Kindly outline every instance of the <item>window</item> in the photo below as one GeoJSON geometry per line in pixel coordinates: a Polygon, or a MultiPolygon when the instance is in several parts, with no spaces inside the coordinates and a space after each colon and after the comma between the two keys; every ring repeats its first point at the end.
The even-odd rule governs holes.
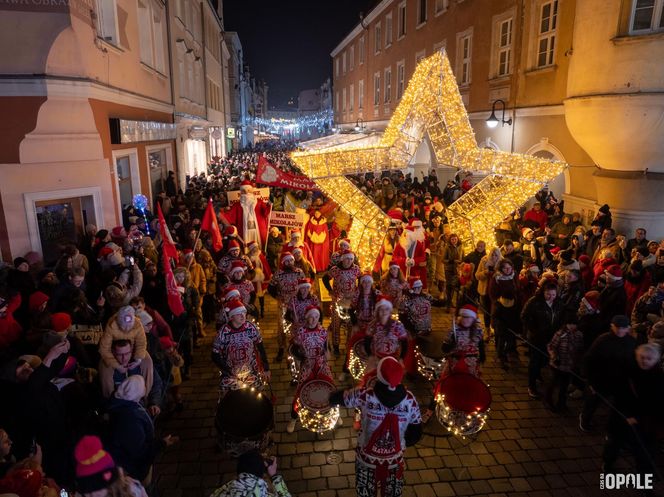
{"type": "Polygon", "coordinates": [[[335,59],[335,76],[338,77],[339,77],[339,58],[335,59]]]}
{"type": "Polygon", "coordinates": [[[423,59],[425,58],[426,54],[425,50],[424,50],[417,52],[415,55],[415,61],[416,65],[423,59]]]}
{"type": "Polygon", "coordinates": [[[387,103],[391,101],[391,68],[386,68],[384,72],[384,102],[387,103]]]}
{"type": "Polygon", "coordinates": [[[378,106],[380,102],[380,88],[381,86],[380,75],[379,71],[374,74],[374,106],[378,106]]]}
{"type": "Polygon", "coordinates": [[[436,15],[440,14],[444,12],[448,9],[449,4],[449,0],[435,0],[434,9],[434,14],[436,15]]]}
{"type": "Polygon", "coordinates": [[[406,2],[402,2],[398,7],[398,34],[397,38],[400,39],[404,37],[406,33],[406,2]]]}
{"type": "Polygon", "coordinates": [[[140,1],[137,3],[138,9],[139,35],[140,60],[145,64],[157,70],[162,73],[166,72],[165,60],[164,27],[164,10],[148,0],[144,3],[140,1]]]}
{"type": "Polygon", "coordinates": [[[397,62],[397,100],[401,99],[404,91],[405,79],[405,65],[404,61],[397,62]]]}
{"type": "Polygon", "coordinates": [[[349,111],[351,111],[351,113],[354,109],[354,85],[352,84],[350,84],[349,89],[349,111]]]}
{"type": "Polygon", "coordinates": [[[457,37],[457,79],[460,85],[468,85],[471,81],[471,67],[472,45],[472,29],[458,34],[457,37]]]}
{"type": "Polygon", "coordinates": [[[354,67],[354,60],[355,50],[354,45],[350,47],[349,52],[349,70],[352,71],[354,67]]]}
{"type": "Polygon", "coordinates": [[[117,8],[115,0],[97,0],[97,26],[98,36],[104,40],[116,45],[119,45],[119,40],[117,16],[117,8]]]}
{"type": "Polygon", "coordinates": [[[554,61],[554,54],[556,35],[558,8],[558,0],[544,2],[541,6],[540,13],[537,59],[536,67],[544,67],[553,65],[554,61]]]}
{"type": "Polygon", "coordinates": [[[346,88],[343,88],[342,91],[342,112],[345,112],[346,110],[346,88]]]}
{"type": "Polygon", "coordinates": [[[358,48],[359,56],[359,64],[363,64],[364,60],[365,44],[365,39],[363,35],[359,40],[358,48]]]}
{"type": "Polygon", "coordinates": [[[359,80],[358,85],[358,108],[359,110],[363,109],[364,91],[364,80],[359,80]]]}
{"type": "Polygon", "coordinates": [[[495,63],[494,74],[499,77],[505,76],[510,74],[512,70],[511,64],[512,48],[512,39],[513,19],[511,18],[499,20],[494,24],[494,51],[495,63]]]}
{"type": "Polygon", "coordinates": [[[150,10],[148,5],[146,5],[139,1],[138,4],[138,15],[139,37],[140,61],[150,66],[153,66],[153,60],[152,45],[150,25],[150,10]]]}
{"type": "Polygon", "coordinates": [[[344,51],[342,55],[342,74],[344,74],[345,75],[347,71],[347,63],[346,52],[344,51]]]}
{"type": "Polygon", "coordinates": [[[381,47],[381,25],[382,24],[378,23],[375,25],[374,32],[374,50],[375,54],[379,54],[381,47]]]}
{"type": "Polygon", "coordinates": [[[427,0],[418,0],[418,12],[417,16],[418,22],[418,26],[422,25],[422,24],[426,23],[427,19],[427,0]]]}
{"type": "Polygon", "coordinates": [[[632,8],[631,27],[631,33],[640,33],[655,32],[664,30],[664,0],[634,0],[632,8]]]}
{"type": "Polygon", "coordinates": [[[209,107],[214,110],[221,111],[220,96],[220,89],[218,85],[214,83],[211,79],[207,78],[208,103],[209,107]]]}
{"type": "Polygon", "coordinates": [[[392,43],[392,14],[390,13],[386,15],[385,22],[385,48],[388,48],[392,43]]]}

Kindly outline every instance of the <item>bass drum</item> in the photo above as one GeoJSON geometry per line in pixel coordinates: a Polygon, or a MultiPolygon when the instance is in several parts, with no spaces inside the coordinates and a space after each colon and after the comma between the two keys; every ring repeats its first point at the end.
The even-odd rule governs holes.
{"type": "Polygon", "coordinates": [[[492,396],[488,386],[480,379],[469,373],[454,372],[442,378],[437,386],[435,393],[437,420],[454,435],[466,436],[475,434],[481,430],[485,425],[492,400],[492,396]]]}
{"type": "Polygon", "coordinates": [[[263,453],[269,445],[270,434],[274,428],[274,414],[273,405],[269,396],[248,388],[228,391],[219,402],[215,419],[215,423],[220,448],[233,457],[237,457],[243,453],[256,448],[263,453]]]}

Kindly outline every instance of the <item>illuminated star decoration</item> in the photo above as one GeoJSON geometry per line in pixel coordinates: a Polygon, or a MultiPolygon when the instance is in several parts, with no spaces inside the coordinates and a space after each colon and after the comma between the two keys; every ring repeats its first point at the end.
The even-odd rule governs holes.
{"type": "Polygon", "coordinates": [[[487,176],[448,208],[447,215],[452,233],[457,233],[468,251],[480,240],[496,244],[494,230],[497,225],[541,189],[543,185],[563,172],[567,164],[526,155],[479,148],[445,51],[441,50],[419,63],[380,140],[369,138],[350,141],[358,135],[338,135],[343,143],[329,144],[323,148],[294,152],[292,158],[305,174],[315,181],[322,191],[349,213],[353,220],[348,236],[363,269],[370,269],[374,264],[389,225],[389,217],[345,176],[373,171],[377,173],[390,169],[404,169],[409,164],[427,132],[438,163],[464,170],[485,172],[487,176]]]}

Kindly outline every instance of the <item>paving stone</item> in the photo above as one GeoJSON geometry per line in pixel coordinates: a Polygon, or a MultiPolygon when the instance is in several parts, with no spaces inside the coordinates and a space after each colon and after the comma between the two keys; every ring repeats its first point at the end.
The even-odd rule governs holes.
{"type": "Polygon", "coordinates": [[[331,477],[327,479],[328,483],[328,487],[332,489],[338,489],[347,488],[348,486],[348,478],[345,476],[337,476],[335,477],[331,477]]]}
{"type": "Polygon", "coordinates": [[[304,467],[302,470],[302,478],[307,479],[320,478],[321,476],[321,467],[319,466],[307,466],[309,467],[304,467]]]}

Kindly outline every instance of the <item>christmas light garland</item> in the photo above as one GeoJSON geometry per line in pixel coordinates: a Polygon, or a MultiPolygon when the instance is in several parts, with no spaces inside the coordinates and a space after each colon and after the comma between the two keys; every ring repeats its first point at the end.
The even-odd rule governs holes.
{"type": "Polygon", "coordinates": [[[315,433],[322,434],[335,428],[339,419],[340,411],[338,405],[325,410],[316,410],[305,407],[298,398],[296,405],[296,411],[298,414],[300,422],[304,428],[315,433]]]}
{"type": "Polygon", "coordinates": [[[483,412],[474,411],[469,413],[452,409],[445,404],[445,395],[439,393],[436,397],[436,416],[440,423],[451,433],[456,436],[464,437],[478,433],[485,426],[488,416],[488,410],[483,412]]]}

